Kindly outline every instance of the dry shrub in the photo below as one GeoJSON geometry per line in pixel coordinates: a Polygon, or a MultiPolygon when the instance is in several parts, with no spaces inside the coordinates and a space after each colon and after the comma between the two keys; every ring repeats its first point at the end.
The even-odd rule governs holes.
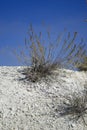
{"type": "Polygon", "coordinates": [[[27,68],[23,70],[23,74],[25,75],[25,79],[30,81],[35,82],[42,78],[42,77],[46,77],[48,75],[52,75],[52,71],[58,68],[69,68],[71,69],[76,67],[82,60],[82,59],[86,52],[85,47],[85,43],[84,45],[82,40],[81,43],[77,44],[75,42],[77,34],[77,32],[74,32],[72,39],[69,32],[65,39],[65,37],[61,38],[63,36],[61,35],[60,35],[56,38],[57,39],[52,41],[51,39],[51,35],[49,31],[47,31],[46,43],[42,36],[42,32],[38,32],[40,33],[37,35],[34,30],[31,24],[30,27],[28,31],[28,40],[25,40],[25,45],[26,51],[22,50],[19,55],[17,53],[17,58],[27,66],[27,68]],[[30,66],[32,67],[29,67],[30,66]]]}
{"type": "Polygon", "coordinates": [[[56,65],[52,64],[54,65],[48,65],[50,66],[46,65],[38,66],[37,68],[33,67],[35,68],[31,67],[33,68],[28,68],[28,67],[22,70],[22,74],[26,76],[25,77],[24,79],[28,81],[34,82],[38,81],[44,77],[45,79],[47,76],[51,76],[52,75],[52,71],[55,67],[56,69],[56,65]]]}
{"type": "Polygon", "coordinates": [[[77,65],[78,70],[81,71],[87,71],[87,57],[86,55],[83,59],[83,63],[82,61],[79,65],[77,65]]]}
{"type": "Polygon", "coordinates": [[[54,111],[59,112],[60,116],[69,116],[69,119],[75,121],[79,121],[77,120],[82,119],[83,122],[86,126],[87,124],[85,121],[85,116],[87,113],[87,88],[86,91],[82,92],[84,93],[80,95],[76,93],[73,94],[73,95],[66,97],[65,96],[65,101],[61,104],[63,105],[61,105],[54,111]]]}

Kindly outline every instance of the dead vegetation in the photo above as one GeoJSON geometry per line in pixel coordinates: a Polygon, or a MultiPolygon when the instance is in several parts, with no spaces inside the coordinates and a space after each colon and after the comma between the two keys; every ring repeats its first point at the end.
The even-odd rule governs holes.
{"type": "Polygon", "coordinates": [[[63,35],[58,36],[56,39],[56,40],[51,41],[51,36],[50,32],[47,31],[46,36],[46,42],[43,38],[42,32],[39,32],[39,34],[35,33],[34,29],[33,28],[31,24],[30,27],[28,31],[28,40],[25,40],[25,47],[26,51],[22,50],[21,52],[20,50],[20,54],[17,54],[17,58],[25,65],[27,66],[27,68],[23,70],[23,74],[25,75],[25,79],[31,81],[31,82],[35,82],[39,80],[43,77],[45,78],[45,77],[49,75],[51,76],[53,71],[58,68],[64,68],[73,69],[78,68],[79,64],[81,64],[83,58],[86,53],[85,44],[83,44],[83,40],[78,44],[75,43],[76,38],[77,34],[77,32],[74,32],[74,34],[72,38],[69,32],[65,38],[63,35]]]}
{"type": "Polygon", "coordinates": [[[60,117],[64,116],[68,116],[69,117],[69,121],[70,120],[77,122],[77,121],[82,119],[82,120],[85,126],[86,125],[87,125],[86,121],[85,120],[85,115],[87,118],[87,89],[86,89],[81,93],[83,94],[79,93],[81,94],[75,93],[72,95],[64,97],[65,99],[62,104],[58,106],[55,110],[55,112],[59,113],[60,117]]]}
{"type": "Polygon", "coordinates": [[[86,55],[83,59],[83,62],[77,66],[79,71],[87,71],[87,57],[86,55]]]}

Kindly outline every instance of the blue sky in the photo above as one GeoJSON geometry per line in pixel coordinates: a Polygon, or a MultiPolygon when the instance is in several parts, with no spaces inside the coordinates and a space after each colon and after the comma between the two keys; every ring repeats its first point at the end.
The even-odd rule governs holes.
{"type": "Polygon", "coordinates": [[[82,36],[85,40],[86,43],[87,39],[87,22],[85,22],[85,19],[87,19],[87,7],[86,0],[0,0],[0,63],[1,67],[3,65],[20,65],[16,58],[12,53],[12,49],[18,49],[19,46],[23,46],[24,44],[24,40],[27,34],[28,28],[31,22],[37,32],[42,29],[42,27],[41,23],[45,22],[46,26],[51,28],[51,31],[58,33],[58,34],[62,32],[64,29],[65,28],[72,33],[76,31],[78,32],[78,36],[79,40],[82,36]]]}

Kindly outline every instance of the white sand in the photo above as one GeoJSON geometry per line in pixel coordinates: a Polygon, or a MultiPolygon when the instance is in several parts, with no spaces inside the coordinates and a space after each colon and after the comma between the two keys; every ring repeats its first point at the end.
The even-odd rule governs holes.
{"type": "Polygon", "coordinates": [[[16,70],[22,70],[22,67],[7,67],[3,66],[5,67],[0,67],[0,130],[87,130],[87,127],[83,124],[82,120],[78,120],[80,121],[78,122],[69,121],[68,116],[60,117],[58,117],[58,112],[57,114],[54,110],[57,106],[59,104],[63,101],[64,97],[62,96],[71,94],[74,92],[78,92],[80,93],[84,88],[84,84],[86,83],[87,79],[87,73],[83,72],[76,72],[68,70],[59,70],[55,72],[57,76],[52,82],[51,80],[49,85],[44,82],[36,83],[25,83],[22,81],[18,81],[19,77],[24,77],[24,76],[16,70]]]}

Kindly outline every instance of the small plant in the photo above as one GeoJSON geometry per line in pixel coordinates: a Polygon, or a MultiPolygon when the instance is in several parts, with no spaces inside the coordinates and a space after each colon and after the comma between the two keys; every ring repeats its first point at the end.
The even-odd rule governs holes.
{"type": "Polygon", "coordinates": [[[86,55],[83,59],[83,62],[81,64],[77,65],[78,70],[81,71],[87,71],[87,57],[86,55]]]}
{"type": "Polygon", "coordinates": [[[82,60],[82,59],[86,52],[85,49],[85,44],[82,43],[76,44],[75,41],[77,34],[77,32],[74,33],[73,37],[72,39],[69,32],[67,36],[68,37],[61,39],[61,35],[56,38],[57,39],[52,41],[51,38],[50,32],[47,31],[47,33],[46,42],[42,37],[42,32],[41,32],[37,35],[33,29],[32,25],[31,24],[28,33],[28,40],[25,40],[25,43],[26,51],[20,51],[20,54],[18,55],[17,56],[20,61],[24,63],[24,64],[28,67],[23,70],[23,74],[25,75],[25,79],[30,81],[35,82],[39,80],[44,77],[44,78],[48,76],[49,74],[51,77],[53,71],[58,68],[71,68],[71,69],[76,67],[82,60]]]}
{"type": "Polygon", "coordinates": [[[87,90],[85,91],[84,92],[82,95],[75,94],[77,93],[73,94],[71,97],[67,97],[64,99],[66,99],[60,107],[60,109],[61,110],[57,109],[56,110],[57,113],[59,111],[60,116],[67,116],[68,115],[70,120],[77,121],[80,119],[82,119],[83,122],[86,126],[87,124],[85,121],[85,118],[84,118],[87,113],[87,90]]]}

